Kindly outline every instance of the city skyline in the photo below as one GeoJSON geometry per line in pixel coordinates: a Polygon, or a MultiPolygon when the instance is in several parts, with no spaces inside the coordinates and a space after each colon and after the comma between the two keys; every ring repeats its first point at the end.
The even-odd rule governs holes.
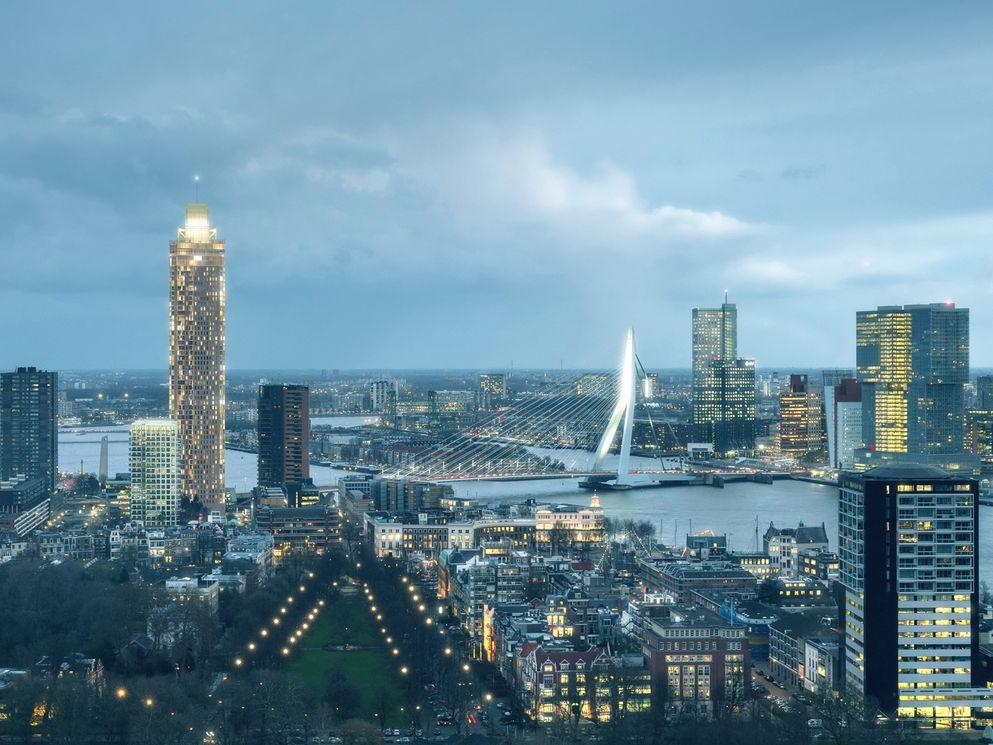
{"type": "Polygon", "coordinates": [[[658,368],[688,364],[685,309],[715,303],[726,288],[750,321],[740,340],[762,367],[851,365],[852,317],[861,307],[952,299],[974,313],[975,367],[989,366],[993,313],[986,306],[990,212],[986,182],[993,154],[981,123],[993,109],[981,76],[991,54],[984,44],[993,9],[974,3],[948,10],[922,4],[803,8],[769,2],[756,14],[730,3],[703,10],[632,5],[608,17],[617,34],[602,34],[605,9],[566,14],[553,5],[521,11],[394,8],[313,6],[310,13],[281,15],[281,32],[273,35],[265,11],[240,8],[237,38],[221,46],[230,14],[225,7],[198,8],[192,29],[180,10],[119,8],[113,31],[86,7],[67,7],[58,16],[30,5],[13,10],[10,27],[45,27],[43,38],[13,37],[0,53],[11,80],[2,108],[9,134],[0,148],[0,187],[5,195],[3,256],[11,271],[0,311],[18,321],[0,361],[7,368],[29,359],[49,369],[158,366],[168,333],[159,239],[192,191],[195,173],[230,243],[230,367],[254,369],[291,356],[310,368],[461,367],[600,367],[624,327],[635,324],[645,358],[658,368]],[[103,350],[93,330],[110,328],[116,343],[103,350]],[[256,298],[281,297],[276,312],[256,298]],[[306,321],[286,333],[288,317],[306,321]],[[348,312],[374,296],[363,314],[348,312]]]}

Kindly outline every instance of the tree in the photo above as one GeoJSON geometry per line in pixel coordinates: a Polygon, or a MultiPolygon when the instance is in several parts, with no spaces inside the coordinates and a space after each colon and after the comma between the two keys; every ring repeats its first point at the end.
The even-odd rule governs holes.
{"type": "Polygon", "coordinates": [[[382,745],[384,741],[381,731],[375,726],[367,722],[356,720],[351,720],[344,723],[341,729],[341,734],[342,740],[350,745],[382,745]]]}
{"type": "Polygon", "coordinates": [[[330,670],[324,693],[324,700],[332,711],[335,719],[339,721],[353,718],[358,713],[361,703],[361,689],[338,670],[330,670]]]}
{"type": "Polygon", "coordinates": [[[775,580],[768,578],[762,581],[758,586],[756,590],[757,599],[762,602],[769,603],[774,603],[778,602],[779,596],[779,591],[777,586],[775,580]]]}

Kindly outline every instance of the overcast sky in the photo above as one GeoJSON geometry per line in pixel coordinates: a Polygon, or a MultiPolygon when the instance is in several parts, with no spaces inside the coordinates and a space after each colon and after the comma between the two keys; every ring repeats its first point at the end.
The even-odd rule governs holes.
{"type": "Polygon", "coordinates": [[[642,361],[649,367],[688,366],[690,307],[718,304],[726,287],[739,305],[740,352],[766,366],[834,366],[854,362],[854,311],[883,304],[953,300],[972,309],[972,365],[993,365],[993,203],[993,3],[909,2],[484,3],[172,2],[7,3],[0,18],[0,365],[37,364],[54,368],[165,367],[167,340],[167,252],[197,174],[228,253],[228,362],[230,368],[441,367],[613,366],[626,324],[636,324],[642,361]]]}

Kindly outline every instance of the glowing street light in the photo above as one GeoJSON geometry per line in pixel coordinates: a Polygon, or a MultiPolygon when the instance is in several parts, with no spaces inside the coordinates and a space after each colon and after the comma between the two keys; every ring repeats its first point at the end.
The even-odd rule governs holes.
{"type": "Polygon", "coordinates": [[[122,699],[126,698],[127,694],[127,690],[123,687],[120,687],[115,690],[115,694],[118,699],[122,699]]]}

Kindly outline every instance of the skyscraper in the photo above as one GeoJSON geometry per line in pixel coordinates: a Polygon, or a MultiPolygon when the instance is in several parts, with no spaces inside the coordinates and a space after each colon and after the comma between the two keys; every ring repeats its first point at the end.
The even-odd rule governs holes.
{"type": "Polygon", "coordinates": [[[643,386],[643,397],[647,400],[651,400],[657,397],[660,393],[659,375],[655,372],[649,372],[645,374],[643,386]]]}
{"type": "Polygon", "coordinates": [[[39,370],[34,367],[19,367],[15,371],[0,374],[0,480],[6,481],[21,476],[27,479],[41,479],[45,497],[51,496],[55,488],[58,462],[57,411],[58,386],[56,373],[39,370]]]}
{"type": "Polygon", "coordinates": [[[978,376],[976,380],[976,404],[975,408],[988,411],[993,409],[993,376],[978,376]]]}
{"type": "Polygon", "coordinates": [[[396,425],[398,390],[396,381],[388,380],[380,380],[370,383],[370,398],[372,410],[381,413],[384,425],[391,427],[396,425]]]}
{"type": "Polygon", "coordinates": [[[507,399],[507,376],[503,373],[480,373],[478,379],[478,403],[480,408],[485,410],[492,408],[494,402],[507,399]]]}
{"type": "Polygon", "coordinates": [[[969,380],[969,311],[949,303],[924,305],[890,306],[857,313],[856,344],[858,376],[862,384],[864,446],[856,456],[856,468],[865,468],[884,462],[919,462],[974,473],[978,471],[978,459],[964,454],[964,384],[969,380]]]}
{"type": "Polygon", "coordinates": [[[780,450],[783,455],[798,462],[810,454],[822,451],[824,438],[821,423],[821,402],[809,385],[808,376],[804,374],[794,374],[790,376],[789,390],[780,397],[780,450]]]}
{"type": "Polygon", "coordinates": [[[719,309],[693,308],[692,315],[692,418],[696,437],[702,441],[713,442],[716,452],[723,453],[754,449],[755,395],[755,361],[737,358],[737,305],[725,302],[719,309]]]}
{"type": "Polygon", "coordinates": [[[268,384],[260,386],[258,404],[258,433],[259,447],[258,470],[258,485],[264,487],[298,485],[309,479],[309,447],[310,441],[309,388],[303,385],[268,384]]]}
{"type": "Polygon", "coordinates": [[[207,204],[196,202],[187,205],[184,225],[178,229],[177,240],[170,242],[170,416],[178,423],[180,440],[180,492],[183,497],[199,501],[208,508],[220,509],[224,498],[225,353],[225,243],[217,239],[216,229],[210,223],[207,204]]]}
{"type": "Polygon", "coordinates": [[[826,427],[828,451],[828,463],[831,467],[848,470],[854,467],[855,451],[863,446],[862,429],[862,409],[861,384],[853,378],[840,380],[836,385],[830,386],[826,384],[824,390],[826,427]]]}
{"type": "Polygon", "coordinates": [[[130,428],[129,468],[130,472],[130,515],[132,519],[140,521],[147,527],[164,527],[177,524],[179,515],[179,460],[180,438],[177,422],[167,419],[148,419],[135,421],[130,428]]]}
{"type": "Polygon", "coordinates": [[[841,478],[839,490],[839,543],[841,582],[845,590],[843,627],[846,631],[843,666],[846,683],[846,697],[854,703],[874,700],[884,712],[924,727],[969,727],[975,709],[993,705],[993,690],[986,688],[979,662],[978,590],[979,562],[977,537],[979,533],[978,485],[975,480],[951,476],[939,469],[926,465],[899,464],[879,466],[862,473],[846,472],[841,478]]]}

